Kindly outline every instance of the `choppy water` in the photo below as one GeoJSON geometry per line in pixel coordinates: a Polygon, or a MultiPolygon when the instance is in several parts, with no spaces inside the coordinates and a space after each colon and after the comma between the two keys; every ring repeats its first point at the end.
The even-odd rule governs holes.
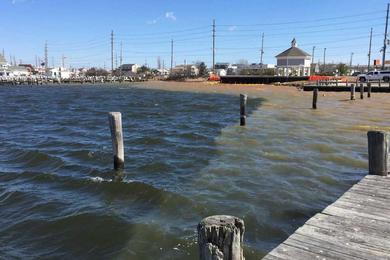
{"type": "Polygon", "coordinates": [[[248,99],[251,113],[246,127],[238,127],[238,96],[231,95],[173,92],[127,87],[68,86],[64,87],[4,87],[0,89],[0,258],[29,258],[156,259],[198,259],[196,240],[196,225],[204,217],[215,214],[230,214],[243,218],[246,224],[245,251],[246,259],[258,259],[284,239],[311,216],[325,207],[366,173],[366,130],[372,126],[387,127],[378,118],[389,116],[388,111],[378,115],[362,107],[357,110],[349,102],[329,99],[322,102],[318,111],[310,110],[310,99],[307,95],[283,96],[259,92],[256,98],[248,99]],[[124,131],[126,168],[123,181],[115,181],[112,169],[112,152],[107,115],[108,111],[121,111],[124,131]],[[347,116],[361,112],[361,117],[347,116]]]}

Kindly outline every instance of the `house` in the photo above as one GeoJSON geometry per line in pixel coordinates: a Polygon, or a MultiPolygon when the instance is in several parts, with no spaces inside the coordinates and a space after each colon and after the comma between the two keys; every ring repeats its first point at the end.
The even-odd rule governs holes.
{"type": "Polygon", "coordinates": [[[188,76],[195,77],[199,75],[199,69],[194,65],[177,65],[179,66],[175,66],[172,70],[171,73],[177,75],[188,76]]]}
{"type": "Polygon", "coordinates": [[[277,61],[277,65],[276,67],[278,76],[310,76],[311,59],[311,55],[304,51],[298,48],[295,38],[291,41],[291,47],[276,56],[277,61]]]}
{"type": "Polygon", "coordinates": [[[228,69],[230,65],[229,63],[216,63],[214,67],[214,72],[219,76],[226,76],[228,71],[228,69]]]}
{"type": "Polygon", "coordinates": [[[65,68],[60,67],[56,67],[49,70],[49,72],[48,76],[52,78],[61,79],[69,79],[71,76],[71,71],[70,71],[65,68]]]}
{"type": "Polygon", "coordinates": [[[124,64],[122,65],[117,69],[123,72],[128,72],[137,73],[138,68],[139,68],[141,67],[137,64],[124,64]]]}

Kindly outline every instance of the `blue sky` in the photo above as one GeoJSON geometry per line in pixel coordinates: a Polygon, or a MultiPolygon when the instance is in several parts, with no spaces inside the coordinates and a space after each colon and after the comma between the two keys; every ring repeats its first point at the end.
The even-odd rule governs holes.
{"type": "Polygon", "coordinates": [[[361,1],[329,0],[325,1],[305,0],[294,1],[284,0],[263,1],[257,0],[234,1],[204,0],[193,1],[165,0],[148,1],[100,0],[0,0],[0,15],[1,19],[0,34],[0,51],[4,48],[6,59],[14,55],[16,60],[34,64],[36,55],[43,60],[44,52],[44,44],[47,39],[49,50],[49,64],[59,65],[64,54],[66,66],[78,67],[105,66],[110,69],[110,32],[114,29],[115,37],[115,48],[119,63],[120,41],[123,47],[123,63],[137,63],[155,66],[158,55],[169,67],[170,59],[170,39],[174,40],[175,64],[189,63],[197,61],[205,61],[207,65],[211,65],[211,20],[216,19],[216,62],[235,62],[244,59],[252,63],[260,61],[261,34],[265,33],[264,50],[264,63],[276,63],[274,56],[288,48],[293,37],[297,40],[299,47],[311,54],[315,45],[315,60],[322,62],[324,48],[326,48],[326,62],[349,62],[352,51],[354,64],[367,64],[368,45],[370,28],[373,27],[372,58],[380,58],[383,41],[387,0],[361,1]]]}

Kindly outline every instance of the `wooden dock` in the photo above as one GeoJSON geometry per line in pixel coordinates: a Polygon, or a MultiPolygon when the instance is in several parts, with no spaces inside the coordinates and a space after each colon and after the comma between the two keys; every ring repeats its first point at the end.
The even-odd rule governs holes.
{"type": "Polygon", "coordinates": [[[292,259],[360,259],[370,260],[383,259],[390,259],[390,177],[386,176],[372,175],[368,175],[356,184],[335,202],[310,219],[285,241],[263,258],[265,260],[292,259]]]}

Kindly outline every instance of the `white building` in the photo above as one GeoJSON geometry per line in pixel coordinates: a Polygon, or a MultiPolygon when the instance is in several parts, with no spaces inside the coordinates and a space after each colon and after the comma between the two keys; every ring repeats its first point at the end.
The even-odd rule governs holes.
{"type": "Polygon", "coordinates": [[[276,56],[277,62],[277,74],[280,76],[310,76],[311,60],[311,55],[302,50],[297,48],[297,44],[295,38],[291,41],[291,47],[283,52],[276,56]]]}
{"type": "Polygon", "coordinates": [[[194,65],[178,65],[173,68],[171,73],[173,74],[189,76],[195,77],[199,75],[199,69],[194,65]]]}
{"type": "Polygon", "coordinates": [[[137,64],[124,64],[122,65],[117,69],[120,70],[123,72],[128,72],[137,73],[138,69],[139,68],[141,67],[137,64]]]}
{"type": "Polygon", "coordinates": [[[70,71],[65,68],[60,67],[56,67],[49,70],[49,74],[48,76],[52,78],[61,79],[69,79],[71,76],[71,71],[70,71]]]}

